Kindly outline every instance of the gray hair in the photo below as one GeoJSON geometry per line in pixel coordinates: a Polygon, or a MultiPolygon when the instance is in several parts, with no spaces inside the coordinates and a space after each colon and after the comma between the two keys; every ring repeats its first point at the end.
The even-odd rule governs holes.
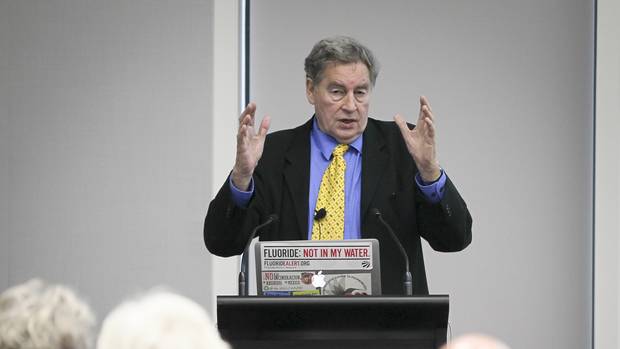
{"type": "Polygon", "coordinates": [[[345,64],[362,62],[368,68],[370,81],[374,87],[379,71],[379,64],[370,50],[355,39],[345,36],[337,36],[323,39],[316,43],[307,57],[306,57],[304,66],[307,78],[313,81],[314,84],[318,84],[323,77],[322,75],[328,64],[333,63],[345,64]]]}
{"type": "Polygon", "coordinates": [[[0,295],[0,348],[5,349],[86,349],[92,347],[95,318],[89,306],[84,302],[70,289],[64,286],[48,284],[38,279],[34,279],[6,290],[0,295]]]}
{"type": "Polygon", "coordinates": [[[206,349],[230,349],[229,345],[221,338],[217,329],[204,309],[192,300],[170,292],[161,290],[151,292],[136,299],[127,301],[115,308],[104,320],[97,344],[97,349],[174,349],[183,348],[206,349]]]}
{"type": "Polygon", "coordinates": [[[508,345],[498,339],[488,335],[477,333],[470,333],[458,337],[452,342],[441,347],[441,349],[510,349],[508,345]]]}

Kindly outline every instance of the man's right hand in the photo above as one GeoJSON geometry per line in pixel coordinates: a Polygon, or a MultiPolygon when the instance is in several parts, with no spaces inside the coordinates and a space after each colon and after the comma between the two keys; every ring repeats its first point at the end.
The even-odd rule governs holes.
{"type": "Polygon", "coordinates": [[[258,132],[256,134],[254,127],[256,104],[251,101],[239,117],[239,124],[237,136],[237,148],[235,165],[232,171],[231,178],[236,188],[244,191],[248,189],[253,173],[262,155],[265,139],[270,123],[270,116],[265,116],[261,122],[258,132]]]}

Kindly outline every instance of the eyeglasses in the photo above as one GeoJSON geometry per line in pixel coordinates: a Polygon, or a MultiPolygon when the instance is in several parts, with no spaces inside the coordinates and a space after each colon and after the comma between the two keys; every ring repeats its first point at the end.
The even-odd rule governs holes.
{"type": "MultiPolygon", "coordinates": [[[[337,102],[342,101],[348,94],[345,88],[341,87],[327,87],[327,93],[332,101],[337,102]]],[[[352,91],[353,97],[356,101],[360,103],[364,103],[368,101],[370,96],[370,90],[366,86],[362,88],[358,88],[352,91]]]]}

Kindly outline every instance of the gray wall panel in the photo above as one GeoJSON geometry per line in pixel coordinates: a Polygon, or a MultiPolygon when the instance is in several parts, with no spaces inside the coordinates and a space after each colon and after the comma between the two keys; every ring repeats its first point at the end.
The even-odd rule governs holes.
{"type": "Polygon", "coordinates": [[[7,23],[4,9],[5,4],[0,2],[0,290],[6,288],[8,284],[8,271],[9,273],[8,258],[8,204],[9,200],[8,195],[9,170],[8,165],[8,147],[9,143],[8,120],[8,111],[6,79],[6,75],[8,71],[8,59],[7,54],[9,50],[6,38],[7,23]]]}
{"type": "Polygon", "coordinates": [[[10,170],[8,161],[10,141],[10,133],[8,128],[9,122],[9,111],[7,78],[9,70],[9,55],[10,50],[9,43],[9,27],[7,7],[7,2],[0,2],[0,290],[4,289],[8,286],[9,278],[9,257],[8,259],[9,247],[8,243],[9,231],[9,176],[10,170]]]}
{"type": "Polygon", "coordinates": [[[2,2],[11,29],[6,38],[11,49],[7,75],[9,114],[7,128],[12,134],[8,162],[12,174],[8,189],[10,220],[8,230],[10,271],[9,284],[15,284],[34,276],[73,285],[89,299],[101,318],[113,306],[132,293],[164,283],[206,305],[211,297],[207,280],[208,257],[202,241],[202,223],[209,196],[209,126],[212,41],[212,1],[117,1],[95,2],[72,1],[2,2]]]}
{"type": "Polygon", "coordinates": [[[343,34],[356,37],[373,49],[383,66],[373,97],[371,115],[389,121],[395,113],[402,113],[415,123],[420,93],[429,96],[437,118],[439,159],[465,198],[474,217],[474,241],[466,251],[456,254],[441,254],[424,247],[431,292],[451,294],[451,317],[454,333],[481,331],[500,336],[516,348],[585,348],[590,344],[592,241],[591,222],[593,67],[593,3],[586,1],[438,1],[434,2],[402,1],[324,1],[302,2],[265,0],[252,2],[251,47],[251,99],[257,102],[260,115],[271,114],[273,130],[296,126],[311,116],[312,108],[305,100],[303,60],[315,42],[324,36],[343,34]]]}

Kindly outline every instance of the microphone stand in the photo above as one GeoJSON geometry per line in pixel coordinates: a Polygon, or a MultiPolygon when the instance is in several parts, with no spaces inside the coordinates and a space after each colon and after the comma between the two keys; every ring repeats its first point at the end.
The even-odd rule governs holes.
{"type": "Polygon", "coordinates": [[[404,248],[399,240],[390,226],[383,218],[380,211],[376,207],[371,211],[386,228],[392,238],[399,248],[400,252],[403,257],[405,261],[405,272],[403,280],[403,284],[404,292],[405,296],[413,296],[413,288],[412,275],[410,271],[409,263],[409,259],[407,254],[404,248]]]}
{"type": "Polygon", "coordinates": [[[238,296],[247,296],[249,292],[249,287],[247,273],[248,275],[248,258],[249,248],[258,231],[268,225],[279,220],[277,214],[271,214],[265,222],[255,227],[250,235],[245,247],[244,251],[242,255],[240,271],[238,277],[238,296]]]}

